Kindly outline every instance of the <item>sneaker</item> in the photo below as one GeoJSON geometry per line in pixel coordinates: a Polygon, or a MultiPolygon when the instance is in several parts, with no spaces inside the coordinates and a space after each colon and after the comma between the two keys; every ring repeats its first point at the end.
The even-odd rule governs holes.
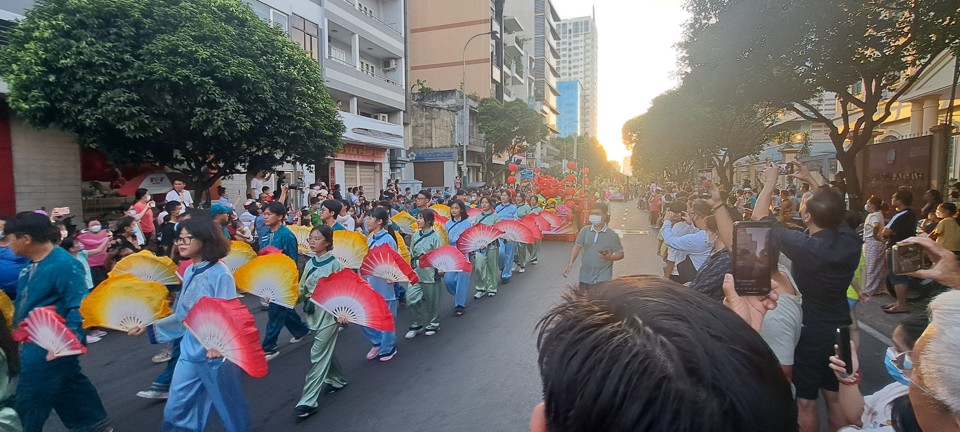
{"type": "Polygon", "coordinates": [[[536,265],[538,264],[538,260],[533,260],[532,259],[531,264],[536,265]]]}
{"type": "Polygon", "coordinates": [[[87,335],[86,340],[87,344],[99,342],[103,339],[100,337],[89,335],[87,335]]]}
{"type": "Polygon", "coordinates": [[[237,298],[243,298],[246,296],[242,293],[238,292],[237,294],[237,298]]]}
{"type": "Polygon", "coordinates": [[[337,331],[340,332],[341,332],[348,327],[347,326],[346,324],[339,324],[338,327],[337,331]]]}
{"type": "Polygon", "coordinates": [[[416,329],[411,329],[404,335],[405,339],[412,339],[416,337],[419,333],[423,332],[423,328],[418,328],[416,329]]]}
{"type": "Polygon", "coordinates": [[[95,329],[88,332],[88,337],[93,336],[93,337],[102,338],[106,336],[107,332],[102,330],[96,329],[95,329]]]}
{"type": "Polygon", "coordinates": [[[165,391],[161,391],[153,389],[148,389],[148,390],[137,392],[136,396],[146,399],[168,399],[168,392],[165,391]]]}
{"type": "Polygon", "coordinates": [[[427,329],[424,334],[427,336],[432,336],[436,334],[437,333],[437,329],[427,329]]]}
{"type": "Polygon", "coordinates": [[[333,394],[341,390],[345,387],[338,387],[328,384],[327,383],[324,387],[324,392],[327,394],[333,394]]]}
{"type": "Polygon", "coordinates": [[[457,307],[459,308],[455,308],[455,316],[459,317],[462,316],[463,316],[464,312],[465,309],[461,307],[457,307]]]}
{"type": "Polygon", "coordinates": [[[292,344],[298,343],[299,342],[303,340],[309,333],[305,335],[300,337],[292,337],[289,342],[292,344]]]}
{"type": "Polygon", "coordinates": [[[151,359],[153,363],[164,363],[170,361],[172,354],[169,349],[166,349],[155,355],[151,359]]]}
{"type": "Polygon", "coordinates": [[[480,299],[484,296],[484,292],[482,291],[477,291],[474,296],[475,299],[480,299]]]}
{"type": "Polygon", "coordinates": [[[279,351],[277,350],[273,350],[275,351],[265,351],[265,355],[266,361],[269,361],[273,359],[279,355],[279,351]]]}
{"type": "Polygon", "coordinates": [[[524,267],[520,267],[518,270],[518,273],[525,273],[525,269],[524,267]]]}
{"type": "Polygon", "coordinates": [[[509,278],[505,279],[502,278],[501,280],[501,284],[509,284],[510,280],[509,278]]]}
{"type": "Polygon", "coordinates": [[[380,347],[375,346],[371,348],[371,349],[366,355],[366,360],[371,360],[375,358],[380,352],[380,347]]]}
{"type": "Polygon", "coordinates": [[[491,292],[486,294],[488,298],[489,297],[495,297],[496,295],[496,293],[495,292],[491,292]]]}
{"type": "Polygon", "coordinates": [[[379,357],[379,361],[384,362],[390,361],[397,353],[397,349],[395,347],[394,350],[391,352],[387,354],[381,354],[377,357],[379,357]]]}
{"type": "Polygon", "coordinates": [[[308,417],[316,412],[316,408],[305,405],[299,405],[295,407],[294,412],[295,417],[300,418],[304,418],[308,417]]]}

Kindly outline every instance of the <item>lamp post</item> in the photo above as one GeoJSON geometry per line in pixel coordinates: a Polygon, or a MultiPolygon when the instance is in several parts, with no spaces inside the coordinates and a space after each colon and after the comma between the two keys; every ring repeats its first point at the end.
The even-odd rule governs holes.
{"type": "Polygon", "coordinates": [[[467,150],[469,139],[469,135],[468,130],[469,126],[468,115],[467,98],[465,90],[465,82],[466,74],[465,70],[466,62],[465,54],[468,46],[471,41],[478,37],[486,35],[497,35],[496,30],[477,34],[470,37],[464,45],[462,52],[462,70],[461,91],[463,99],[462,124],[463,135],[462,136],[463,142],[461,174],[461,180],[465,181],[467,166],[467,150]]]}

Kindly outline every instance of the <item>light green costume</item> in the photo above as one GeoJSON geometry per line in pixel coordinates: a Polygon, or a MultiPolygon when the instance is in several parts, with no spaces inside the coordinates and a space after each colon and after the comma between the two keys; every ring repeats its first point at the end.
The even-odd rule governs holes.
{"type": "MultiPolygon", "coordinates": [[[[532,244],[521,244],[516,249],[515,262],[519,267],[524,268],[529,261],[529,254],[532,244]]],[[[530,214],[533,209],[527,204],[525,203],[517,207],[517,218],[522,218],[530,214]]]]}
{"type": "Polygon", "coordinates": [[[305,322],[310,329],[315,331],[314,342],[311,348],[310,356],[312,365],[307,374],[301,398],[297,405],[304,405],[315,408],[323,385],[327,384],[336,388],[342,388],[348,383],[343,373],[343,369],[339,362],[334,356],[334,350],[338,333],[338,322],[334,316],[309,300],[317,286],[319,279],[326,277],[343,269],[342,264],[328,252],[320,256],[311,258],[306,264],[299,285],[300,296],[307,299],[304,306],[305,322]]]}
{"type": "MultiPolygon", "coordinates": [[[[527,258],[529,262],[538,261],[542,239],[535,239],[534,244],[528,245],[527,250],[527,258]]],[[[538,206],[531,208],[530,213],[534,214],[538,214],[542,213],[543,209],[538,206]]]]}
{"type": "MultiPolygon", "coordinates": [[[[501,273],[498,263],[499,257],[499,250],[498,241],[494,241],[484,249],[476,251],[473,255],[473,265],[474,271],[477,275],[477,280],[476,291],[487,293],[496,293],[498,288],[497,280],[501,273]]],[[[476,224],[482,224],[491,226],[500,220],[498,215],[491,210],[488,210],[477,216],[476,224]]]]}
{"type": "Polygon", "coordinates": [[[22,432],[23,428],[18,415],[12,405],[12,401],[10,398],[10,375],[8,371],[9,366],[4,352],[0,349],[0,407],[0,432],[22,432]]]}
{"type": "Polygon", "coordinates": [[[418,231],[413,234],[411,246],[411,266],[415,269],[420,282],[409,287],[406,294],[406,300],[413,316],[413,321],[409,328],[413,330],[419,330],[425,327],[427,331],[439,329],[440,289],[442,279],[438,277],[436,269],[431,267],[421,268],[418,260],[424,255],[444,245],[442,238],[431,228],[426,231],[418,231]]]}

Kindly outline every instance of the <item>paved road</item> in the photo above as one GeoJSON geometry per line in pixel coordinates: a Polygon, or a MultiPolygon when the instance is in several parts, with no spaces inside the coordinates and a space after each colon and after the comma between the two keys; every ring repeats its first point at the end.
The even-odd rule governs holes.
{"type": "MultiPolygon", "coordinates": [[[[386,427],[399,431],[524,431],[532,408],[541,399],[535,347],[535,327],[538,320],[572,281],[561,278],[570,248],[570,243],[545,242],[540,263],[501,287],[500,295],[475,302],[471,299],[464,317],[453,317],[451,297],[445,295],[441,330],[434,336],[399,341],[397,356],[387,364],[363,359],[369,347],[354,325],[341,332],[336,352],[351,382],[346,389],[333,395],[322,395],[318,414],[299,422],[292,415],[309,361],[309,341],[287,346],[288,333],[281,334],[281,355],[270,363],[270,375],[261,379],[244,378],[245,393],[250,404],[253,431],[315,430],[334,431],[372,431],[386,427]]],[[[98,389],[117,431],[147,432],[160,429],[163,403],[136,398],[135,393],[146,388],[163,367],[151,363],[149,358],[160,350],[143,339],[113,333],[92,346],[82,360],[83,368],[98,389]]],[[[656,234],[647,231],[646,217],[631,203],[613,205],[613,227],[620,231],[628,258],[616,264],[614,274],[660,273],[660,264],[655,254],[656,234]]],[[[885,345],[866,333],[860,355],[876,360],[863,363],[865,390],[872,391],[890,382],[881,364],[885,345]]],[[[254,308],[256,299],[249,296],[244,300],[255,312],[259,328],[265,327],[266,313],[254,308]]],[[[50,431],[65,430],[53,414],[47,426],[50,431]]],[[[398,330],[409,322],[404,310],[399,311],[398,330]]],[[[222,430],[216,425],[208,430],[222,430]]]]}

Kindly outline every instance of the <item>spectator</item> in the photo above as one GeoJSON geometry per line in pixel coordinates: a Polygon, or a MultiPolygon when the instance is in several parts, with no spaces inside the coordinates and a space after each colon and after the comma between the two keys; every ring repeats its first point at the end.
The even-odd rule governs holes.
{"type": "Polygon", "coordinates": [[[926,254],[934,264],[932,268],[928,269],[923,269],[910,274],[909,276],[921,279],[931,279],[951,288],[960,289],[960,263],[956,254],[942,247],[932,240],[925,237],[912,237],[901,242],[904,244],[914,244],[919,245],[924,248],[926,254]]]}
{"type": "Polygon", "coordinates": [[[180,211],[181,215],[189,208],[193,207],[194,203],[193,199],[189,191],[185,190],[186,184],[183,180],[174,180],[173,185],[173,189],[166,194],[165,199],[166,202],[177,201],[181,203],[182,207],[180,211]]]}
{"type": "Polygon", "coordinates": [[[332,194],[334,199],[341,201],[344,199],[342,193],[340,184],[334,184],[333,190],[332,194]]]}
{"type": "Polygon", "coordinates": [[[698,229],[693,233],[677,237],[673,235],[672,219],[676,216],[671,210],[665,214],[663,224],[660,233],[666,245],[686,255],[685,259],[677,264],[677,275],[673,280],[679,283],[686,283],[692,281],[699,270],[710,256],[715,238],[711,239],[709,232],[705,230],[706,226],[706,218],[711,212],[711,206],[702,200],[696,200],[688,213],[689,221],[698,229]]]}
{"type": "Polygon", "coordinates": [[[0,289],[11,299],[15,299],[17,295],[17,283],[21,270],[29,264],[29,259],[15,254],[10,247],[4,232],[5,225],[11,218],[0,218],[0,289]]]}
{"type": "Polygon", "coordinates": [[[229,207],[224,206],[220,204],[215,204],[209,209],[209,214],[217,228],[220,229],[224,236],[228,241],[232,239],[231,233],[227,227],[230,221],[230,215],[232,211],[229,207]]]}
{"type": "MultiPolygon", "coordinates": [[[[100,220],[95,218],[90,218],[87,223],[87,228],[80,233],[76,238],[83,244],[85,249],[90,250],[95,250],[99,248],[101,244],[106,243],[109,245],[112,239],[112,233],[103,227],[100,220]]],[[[107,278],[107,267],[108,251],[105,250],[98,253],[89,253],[88,260],[90,266],[94,287],[107,278]]]]}
{"type": "MultiPolygon", "coordinates": [[[[700,230],[690,221],[687,211],[687,203],[678,201],[671,204],[671,210],[674,214],[672,230],[673,237],[681,237],[685,235],[692,234],[700,230]]],[[[663,243],[661,247],[666,249],[664,273],[664,278],[670,278],[678,275],[676,268],[676,263],[684,261],[687,256],[686,252],[680,251],[663,243]]]]}
{"type": "Polygon", "coordinates": [[[944,202],[942,195],[940,191],[936,189],[932,189],[925,191],[924,196],[925,204],[920,211],[920,216],[925,216],[931,213],[935,213],[938,206],[944,202]]]}
{"type": "Polygon", "coordinates": [[[779,192],[779,198],[780,200],[777,218],[778,221],[785,224],[791,224],[795,221],[793,219],[796,211],[789,189],[784,189],[779,192]]]}
{"type": "Polygon", "coordinates": [[[957,430],[960,423],[960,372],[956,360],[960,354],[960,291],[951,290],[935,298],[929,306],[930,325],[914,346],[911,356],[914,371],[910,374],[909,396],[919,425],[925,431],[942,431],[957,430]]]}
{"type": "MultiPolygon", "coordinates": [[[[601,283],[587,290],[573,288],[539,323],[538,347],[544,402],[533,409],[530,431],[570,432],[579,431],[628,432],[637,431],[797,431],[796,411],[789,384],[777,366],[777,360],[762,339],[734,313],[704,296],[681,288],[675,283],[651,276],[637,276],[601,283]]],[[[745,301],[759,300],[731,298],[729,305],[741,312],[745,301]]]]}
{"type": "Polygon", "coordinates": [[[250,181],[250,188],[248,192],[249,198],[256,199],[263,190],[263,188],[269,180],[273,173],[266,173],[263,171],[258,171],[250,181]]]}
{"type": "Polygon", "coordinates": [[[230,202],[228,190],[222,186],[217,186],[217,193],[219,198],[215,202],[215,204],[219,204],[229,208],[233,208],[233,204],[230,202]]]}
{"type": "Polygon", "coordinates": [[[140,252],[141,248],[137,242],[133,227],[135,224],[133,217],[125,216],[118,220],[116,229],[114,236],[113,244],[110,248],[114,257],[119,260],[129,255],[140,252]]]}
{"type": "Polygon", "coordinates": [[[146,188],[139,188],[135,194],[135,201],[133,205],[133,209],[136,214],[134,217],[139,222],[139,228],[144,240],[142,244],[148,246],[152,244],[155,239],[155,233],[154,216],[153,211],[155,204],[148,192],[146,188]]]}
{"type": "MultiPolygon", "coordinates": [[[[723,299],[722,286],[725,274],[732,272],[732,256],[730,252],[731,245],[724,244],[725,236],[721,236],[715,215],[707,216],[706,229],[714,240],[712,247],[713,252],[697,273],[695,279],[689,283],[689,287],[719,301],[723,299]]],[[[731,222],[739,221],[741,217],[740,213],[736,208],[726,207],[731,222]]],[[[732,231],[726,238],[732,238],[732,231]]],[[[732,225],[728,228],[733,230],[732,225]]]]}
{"type": "Polygon", "coordinates": [[[176,230],[178,224],[180,219],[180,210],[182,206],[178,201],[171,201],[164,204],[164,209],[167,214],[160,226],[157,239],[159,247],[160,256],[168,256],[173,258],[173,248],[176,230]]]}
{"type": "MultiPolygon", "coordinates": [[[[913,199],[912,193],[906,189],[895,192],[890,202],[897,211],[886,225],[882,233],[888,248],[916,234],[917,218],[910,207],[913,199]]],[[[887,253],[887,267],[888,273],[887,278],[890,284],[894,286],[896,301],[881,307],[883,311],[890,314],[899,313],[909,313],[907,302],[907,293],[909,285],[909,276],[895,274],[893,270],[893,253],[887,253]]]]}
{"type": "Polygon", "coordinates": [[[583,227],[578,234],[575,245],[571,251],[569,262],[563,274],[564,278],[568,277],[569,272],[581,251],[583,252],[579,277],[579,285],[582,289],[602,282],[611,280],[613,276],[613,262],[624,259],[624,253],[619,236],[609,226],[610,215],[607,205],[601,202],[595,202],[591,208],[591,213],[589,217],[590,226],[583,227]]]}
{"type": "Polygon", "coordinates": [[[341,209],[337,218],[337,222],[341,225],[348,231],[356,231],[357,222],[354,216],[353,205],[346,200],[341,200],[341,209]]]}
{"type": "Polygon", "coordinates": [[[881,291],[886,273],[885,256],[886,252],[884,244],[880,237],[884,224],[884,220],[882,212],[882,202],[879,197],[871,196],[863,208],[868,214],[863,226],[864,256],[864,268],[862,272],[863,285],[861,289],[864,294],[870,296],[876,295],[881,291]]]}
{"type": "Polygon", "coordinates": [[[960,225],[957,220],[957,205],[953,203],[941,203],[937,209],[937,216],[942,219],[934,230],[930,235],[930,238],[935,240],[937,244],[951,251],[960,256],[960,225]]]}
{"type": "Polygon", "coordinates": [[[146,241],[139,223],[142,214],[138,213],[132,205],[128,203],[122,203],[120,207],[121,213],[125,216],[132,218],[134,220],[133,229],[133,233],[136,238],[136,243],[140,246],[146,245],[146,241]]]}

